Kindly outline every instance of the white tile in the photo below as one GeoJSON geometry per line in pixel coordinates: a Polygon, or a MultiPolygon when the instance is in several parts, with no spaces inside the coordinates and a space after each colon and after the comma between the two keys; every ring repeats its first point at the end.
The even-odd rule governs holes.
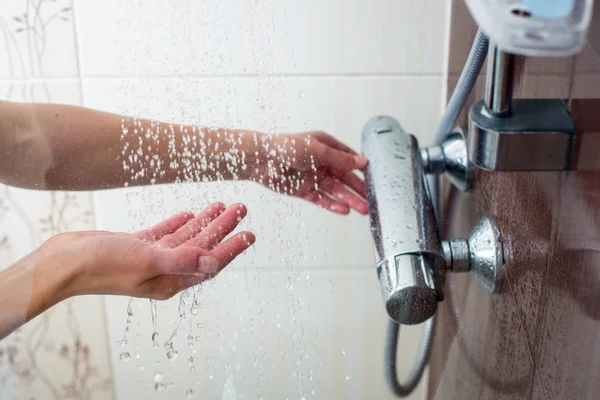
{"type": "Polygon", "coordinates": [[[445,43],[446,25],[445,10],[447,1],[378,0],[374,1],[346,0],[266,0],[223,2],[219,0],[189,1],[170,0],[92,1],[74,1],[83,76],[120,76],[234,74],[278,73],[299,74],[441,74],[444,69],[443,51],[445,43]]]}
{"type": "MultiPolygon", "coordinates": [[[[192,315],[193,292],[183,303],[180,297],[158,304],[157,315],[160,349],[152,350],[152,321],[149,302],[145,300],[134,300],[126,346],[114,345],[112,353],[118,399],[139,398],[183,398],[189,388],[202,398],[249,399],[259,398],[272,399],[294,398],[321,399],[330,398],[363,399],[369,398],[392,399],[384,380],[383,347],[387,320],[381,299],[375,271],[346,270],[326,271],[309,271],[295,268],[279,272],[252,272],[249,266],[248,271],[226,272],[204,286],[198,296],[201,306],[198,315],[192,315]],[[180,313],[185,315],[183,323],[173,342],[178,355],[173,361],[167,358],[164,344],[178,324],[180,313]],[[155,373],[163,374],[162,384],[174,383],[168,391],[155,392],[155,373]],[[132,356],[129,362],[119,361],[120,352],[127,352],[132,356]],[[190,355],[193,359],[194,371],[190,371],[190,355]]],[[[124,339],[128,298],[106,297],[111,343],[124,339]]],[[[416,354],[422,327],[412,327],[402,331],[400,353],[400,375],[404,376],[416,354]]],[[[426,379],[413,399],[424,398],[426,379]]]]}
{"type": "Polygon", "coordinates": [[[77,54],[72,6],[72,0],[38,1],[13,0],[9,2],[4,2],[0,8],[0,55],[0,78],[63,77],[78,77],[77,54]]]}
{"type": "Polygon", "coordinates": [[[443,80],[437,77],[353,78],[163,78],[83,79],[84,105],[103,110],[176,123],[248,128],[266,132],[294,132],[319,129],[325,130],[358,149],[363,126],[368,119],[377,114],[389,114],[399,119],[405,129],[416,135],[422,143],[431,141],[440,116],[440,106],[443,80]]]}
{"type": "MultiPolygon", "coordinates": [[[[200,80],[154,79],[117,81],[89,80],[84,82],[85,105],[95,108],[169,121],[221,126],[225,125],[257,129],[269,132],[274,130],[295,131],[306,129],[324,129],[359,150],[361,129],[368,118],[380,113],[387,113],[398,117],[408,131],[422,134],[424,144],[428,141],[438,122],[441,80],[436,78],[422,79],[280,79],[262,83],[251,79],[221,80],[216,79],[200,80]]],[[[283,264],[340,267],[346,266],[371,267],[373,261],[368,219],[355,214],[344,217],[325,212],[309,203],[277,195],[253,183],[221,182],[217,183],[186,184],[95,192],[95,212],[99,229],[126,231],[138,230],[184,209],[199,210],[218,199],[228,204],[241,201],[247,204],[250,213],[242,226],[256,233],[258,238],[253,250],[244,258],[235,261],[234,265],[277,266],[283,264]]]]}
{"type": "Polygon", "coordinates": [[[5,100],[19,102],[46,103],[54,103],[74,105],[80,105],[82,101],[80,83],[79,79],[71,79],[51,80],[22,80],[0,81],[0,99],[5,100]]]}
{"type": "Polygon", "coordinates": [[[86,392],[89,400],[114,400],[112,385],[111,355],[104,316],[105,312],[102,299],[98,295],[74,298],[64,301],[27,324],[21,331],[21,368],[30,374],[29,379],[21,376],[15,391],[15,399],[48,398],[68,398],[68,387],[72,385],[75,392],[86,392]]]}

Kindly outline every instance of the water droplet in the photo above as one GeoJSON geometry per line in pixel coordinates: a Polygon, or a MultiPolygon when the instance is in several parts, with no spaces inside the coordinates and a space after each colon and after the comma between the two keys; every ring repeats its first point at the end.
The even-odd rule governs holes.
{"type": "Polygon", "coordinates": [[[124,362],[128,362],[130,359],[130,354],[127,352],[122,352],[119,357],[120,360],[124,362]]]}
{"type": "Polygon", "coordinates": [[[172,361],[174,361],[178,356],[178,352],[175,350],[171,350],[167,352],[167,358],[172,361]]]}
{"type": "Polygon", "coordinates": [[[345,376],[345,381],[349,381],[350,380],[350,376],[345,376]]]}
{"type": "Polygon", "coordinates": [[[191,399],[193,396],[193,391],[192,389],[188,389],[185,396],[186,399],[191,399]]]}
{"type": "Polygon", "coordinates": [[[156,391],[159,392],[164,390],[164,384],[160,383],[156,383],[155,386],[154,385],[156,391]]]}
{"type": "Polygon", "coordinates": [[[193,315],[198,315],[199,311],[199,307],[195,306],[193,306],[192,308],[191,306],[190,313],[193,315]]]}
{"type": "Polygon", "coordinates": [[[154,380],[157,382],[161,382],[163,379],[163,374],[159,372],[156,372],[154,376],[154,380]]]}

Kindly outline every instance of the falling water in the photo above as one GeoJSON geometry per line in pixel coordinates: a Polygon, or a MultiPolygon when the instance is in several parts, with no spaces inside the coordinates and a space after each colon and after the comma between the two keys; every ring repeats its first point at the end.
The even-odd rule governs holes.
{"type": "MultiPolygon", "coordinates": [[[[281,384],[297,390],[298,398],[315,398],[316,363],[320,355],[306,344],[320,341],[321,329],[309,332],[307,326],[311,315],[305,293],[311,293],[314,278],[310,270],[298,266],[314,260],[302,253],[302,248],[314,240],[314,230],[294,218],[301,214],[304,206],[296,202],[286,202],[286,208],[275,206],[268,220],[252,220],[252,209],[244,224],[251,229],[265,230],[262,242],[239,258],[243,269],[239,274],[233,268],[215,279],[216,290],[210,290],[211,281],[199,284],[177,296],[177,315],[168,314],[153,299],[149,303],[149,311],[136,312],[136,319],[151,318],[152,332],[141,332],[141,340],[151,344],[157,365],[146,369],[148,375],[146,383],[158,393],[174,387],[188,399],[193,398],[199,376],[220,385],[222,380],[238,383],[255,376],[257,397],[272,398],[282,366],[266,361],[280,356],[287,372],[287,361],[292,359],[289,375],[281,384]],[[271,303],[285,303],[286,314],[277,319],[278,330],[293,334],[274,343],[263,334],[272,316],[271,303]],[[228,296],[237,296],[230,288],[246,291],[244,309],[227,309],[227,314],[215,316],[214,305],[220,301],[206,296],[222,296],[228,304],[243,304],[229,301],[228,296]],[[280,259],[270,272],[256,270],[263,265],[252,265],[260,250],[270,249],[269,259],[280,259]],[[274,354],[283,345],[291,349],[281,356],[274,354]],[[183,363],[189,375],[176,375],[183,363]],[[264,280],[273,282],[271,294],[264,280]]],[[[188,184],[173,190],[158,185],[148,190],[127,192],[127,200],[140,205],[128,215],[141,229],[147,228],[148,215],[166,216],[174,211],[167,204],[193,204],[199,209],[213,199],[220,199],[219,193],[225,186],[217,182],[225,179],[219,168],[234,179],[259,166],[247,162],[252,158],[239,147],[239,137],[221,134],[218,144],[211,141],[208,134],[217,131],[206,127],[208,121],[221,121],[221,127],[241,127],[240,111],[228,106],[240,93],[233,79],[219,79],[219,84],[208,78],[202,87],[206,101],[202,102],[192,96],[166,105],[167,111],[183,110],[175,117],[182,121],[191,120],[199,126],[171,124],[165,127],[153,122],[146,130],[139,119],[122,119],[123,168],[129,178],[127,186],[135,186],[141,182],[157,183],[170,174],[176,182],[188,184]],[[161,145],[169,149],[169,157],[165,162],[154,154],[161,145]],[[230,151],[217,156],[210,156],[221,146],[229,146],[230,151]],[[185,109],[202,110],[193,116],[185,109]],[[176,142],[175,137],[183,137],[181,144],[176,142]],[[186,100],[195,106],[187,108],[186,100]]],[[[272,69],[271,62],[288,49],[270,49],[272,38],[282,34],[279,28],[288,19],[286,7],[284,21],[271,16],[262,0],[250,0],[242,12],[250,33],[259,32],[251,51],[254,64],[249,70],[260,72],[253,83],[257,88],[256,103],[246,105],[256,112],[268,132],[284,132],[283,123],[291,118],[273,99],[282,104],[291,101],[305,104],[305,94],[298,90],[297,99],[286,97],[288,82],[275,74],[261,74],[272,69]]],[[[255,134],[252,139],[269,154],[268,160],[256,160],[267,165],[263,184],[276,193],[287,194],[304,183],[300,175],[285,181],[282,176],[291,175],[291,163],[298,154],[286,151],[295,145],[292,139],[279,147],[255,134]]],[[[202,69],[202,74],[210,77],[210,61],[216,61],[224,67],[240,62],[223,50],[230,42],[227,25],[222,25],[230,11],[225,1],[216,0],[215,22],[210,22],[207,31],[220,32],[217,44],[206,43],[208,59],[193,59],[192,63],[202,69]]],[[[140,102],[172,97],[172,93],[187,93],[194,88],[194,77],[190,75],[179,84],[177,80],[167,82],[165,93],[153,93],[154,98],[139,98],[140,102]]],[[[241,201],[255,193],[252,187],[228,183],[241,201]]],[[[128,306],[127,325],[122,343],[126,344],[132,316],[132,298],[128,306]]],[[[260,195],[261,203],[268,206],[275,198],[264,189],[260,195]]],[[[310,122],[305,111],[301,107],[299,113],[308,131],[310,122]]],[[[315,160],[310,158],[310,170],[316,183],[317,177],[315,160]]],[[[326,228],[321,228],[320,235],[327,237],[329,233],[326,228]]],[[[197,46],[196,39],[190,38],[189,46],[197,46]]],[[[280,204],[285,200],[281,195],[276,201],[280,204]]],[[[185,23],[182,29],[193,29],[185,23]]]]}
{"type": "Polygon", "coordinates": [[[151,339],[152,339],[153,347],[155,350],[159,348],[159,335],[157,331],[157,317],[156,300],[150,300],[150,305],[153,331],[151,339]]]}

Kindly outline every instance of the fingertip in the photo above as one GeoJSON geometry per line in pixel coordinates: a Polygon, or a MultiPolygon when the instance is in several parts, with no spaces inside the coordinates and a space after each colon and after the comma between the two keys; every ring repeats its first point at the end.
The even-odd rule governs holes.
{"type": "Polygon", "coordinates": [[[368,212],[368,206],[366,202],[362,201],[356,201],[353,207],[355,211],[359,212],[361,214],[366,215],[368,212]]]}
{"type": "Polygon", "coordinates": [[[222,202],[221,201],[217,201],[212,203],[206,208],[209,209],[213,209],[220,210],[222,211],[226,209],[226,205],[222,202]]]}
{"type": "Polygon", "coordinates": [[[346,215],[350,213],[350,208],[347,206],[343,204],[337,203],[332,203],[328,208],[329,210],[342,215],[346,215]]]}
{"type": "Polygon", "coordinates": [[[245,217],[247,214],[247,207],[242,203],[236,203],[230,207],[233,208],[237,209],[237,213],[243,217],[245,217]]]}
{"type": "Polygon", "coordinates": [[[354,157],[355,165],[357,169],[361,169],[365,168],[368,164],[368,159],[362,155],[355,155],[354,157]]]}
{"type": "Polygon", "coordinates": [[[238,234],[244,241],[247,246],[248,247],[255,243],[256,239],[256,236],[251,232],[247,231],[243,231],[238,234]]]}
{"type": "Polygon", "coordinates": [[[194,213],[191,211],[184,211],[176,215],[176,217],[179,218],[186,220],[188,220],[194,218],[194,213]]]}

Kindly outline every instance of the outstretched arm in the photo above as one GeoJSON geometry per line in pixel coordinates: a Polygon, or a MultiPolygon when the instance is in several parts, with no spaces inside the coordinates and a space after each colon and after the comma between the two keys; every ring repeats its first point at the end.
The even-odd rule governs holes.
{"type": "MultiPolygon", "coordinates": [[[[142,119],[137,119],[76,106],[67,105],[0,102],[0,180],[12,186],[36,189],[59,190],[89,190],[115,188],[127,185],[148,185],[154,183],[168,183],[186,179],[182,166],[177,164],[184,158],[186,136],[195,136],[198,144],[201,135],[205,146],[212,146],[203,155],[206,161],[215,156],[214,144],[228,136],[236,136],[237,131],[199,129],[189,126],[178,126],[142,119]]],[[[233,174],[224,166],[209,162],[202,174],[203,179],[233,179],[233,174]]],[[[218,152],[223,153],[228,150],[222,145],[218,152]]]]}
{"type": "Polygon", "coordinates": [[[90,190],[165,183],[239,179],[255,181],[282,193],[298,196],[345,215],[352,208],[362,213],[366,212],[364,183],[352,170],[365,168],[367,160],[331,136],[321,132],[268,135],[251,131],[178,125],[123,116],[75,106],[48,104],[15,103],[0,101],[0,182],[23,188],[54,190],[90,190]]]}

